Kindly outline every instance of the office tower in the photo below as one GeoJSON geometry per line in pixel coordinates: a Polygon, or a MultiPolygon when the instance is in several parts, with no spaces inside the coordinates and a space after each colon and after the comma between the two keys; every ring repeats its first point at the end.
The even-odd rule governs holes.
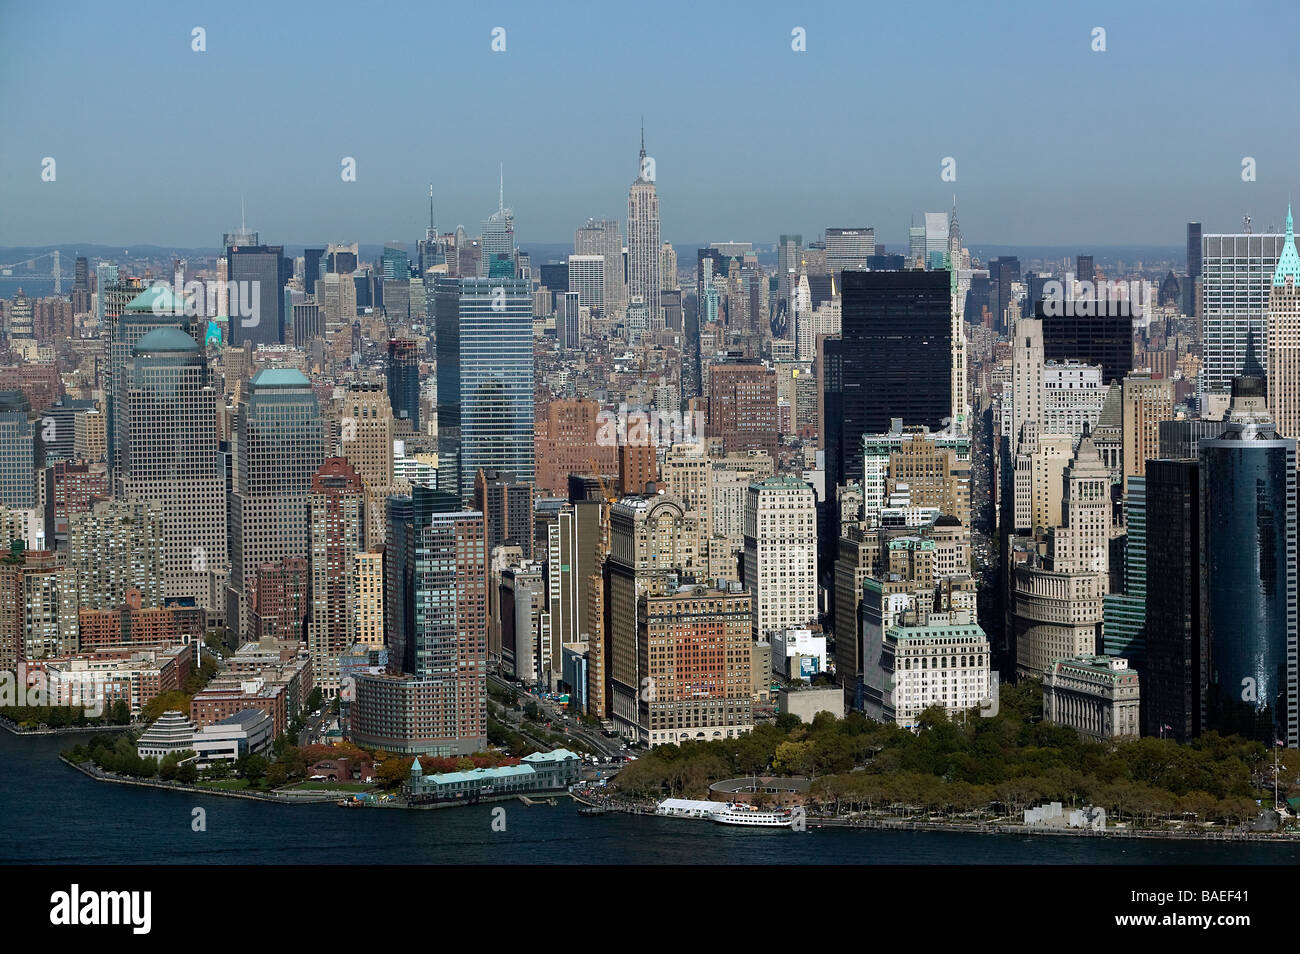
{"type": "Polygon", "coordinates": [[[925,260],[927,268],[943,268],[943,257],[949,252],[949,219],[947,214],[942,212],[929,212],[924,214],[925,230],[925,260]]]}
{"type": "Polygon", "coordinates": [[[67,563],[77,590],[77,606],[84,610],[110,610],[127,603],[127,590],[138,590],[143,606],[161,606],[166,595],[164,577],[165,515],[157,501],[101,499],[92,502],[89,509],[70,516],[67,563]]]}
{"type": "MultiPolygon", "coordinates": [[[[843,272],[842,337],[836,348],[838,366],[840,393],[829,400],[824,417],[828,449],[827,486],[842,484],[862,473],[861,435],[888,432],[895,417],[908,426],[927,426],[936,431],[947,425],[952,411],[950,277],[946,271],[924,273],[913,270],[890,272],[843,272]]],[[[828,390],[836,383],[828,377],[828,390]]]]}
{"type": "Polygon", "coordinates": [[[373,650],[383,649],[385,645],[384,634],[384,598],[383,553],[382,549],[356,553],[354,571],[356,599],[356,641],[373,650]]]}
{"type": "Polygon", "coordinates": [[[1185,418],[1163,421],[1159,423],[1159,452],[1157,456],[1163,459],[1196,459],[1199,455],[1199,442],[1204,439],[1217,437],[1223,431],[1223,422],[1219,420],[1210,420],[1198,418],[1185,418]]]}
{"type": "Polygon", "coordinates": [[[1089,255],[1077,255],[1076,260],[1075,277],[1077,281],[1082,282],[1095,283],[1095,269],[1093,256],[1089,255]]]}
{"type": "Polygon", "coordinates": [[[677,254],[671,243],[664,242],[661,249],[660,262],[661,283],[664,291],[680,291],[679,280],[677,274],[677,254]]]}
{"type": "Polygon", "coordinates": [[[1208,644],[1203,638],[1202,617],[1203,612],[1201,555],[1202,485],[1198,459],[1161,459],[1149,461],[1145,481],[1146,519],[1146,574],[1151,583],[1146,590],[1146,670],[1143,676],[1144,716],[1143,735],[1169,737],[1183,744],[1202,732],[1205,696],[1209,675],[1208,644]]]}
{"type": "Polygon", "coordinates": [[[1046,674],[1053,661],[1097,653],[1103,622],[1103,598],[1109,586],[1110,475],[1090,435],[1085,432],[1064,475],[1064,524],[1049,530],[1046,558],[1023,563],[1014,570],[1014,640],[1016,672],[1030,678],[1046,674]]]}
{"type": "Polygon", "coordinates": [[[383,305],[385,314],[398,323],[404,323],[411,319],[412,310],[409,256],[402,247],[394,243],[387,243],[384,249],[382,262],[383,288],[383,305]]]}
{"type": "Polygon", "coordinates": [[[681,501],[666,495],[624,498],[609,506],[609,553],[602,566],[603,592],[599,601],[602,614],[600,655],[608,712],[625,736],[644,740],[642,708],[652,694],[646,654],[638,645],[641,607],[640,597],[647,592],[668,593],[680,583],[702,579],[705,568],[695,550],[699,538],[698,517],[687,511],[681,501]]]}
{"type": "Polygon", "coordinates": [[[646,661],[646,688],[653,687],[640,704],[640,734],[651,747],[663,744],[680,744],[688,740],[707,741],[738,738],[753,730],[750,621],[752,611],[750,594],[698,586],[667,594],[642,594],[638,611],[638,646],[646,661]]]}
{"type": "Polygon", "coordinates": [[[100,336],[106,336],[105,315],[109,297],[108,293],[110,285],[115,285],[118,281],[118,265],[100,261],[95,267],[95,305],[96,323],[100,336]]]}
{"type": "Polygon", "coordinates": [[[229,344],[238,348],[249,342],[254,345],[283,343],[285,339],[285,307],[281,292],[292,270],[284,257],[283,246],[257,245],[255,233],[253,243],[227,245],[226,252],[228,281],[232,285],[248,282],[247,286],[241,285],[239,308],[235,308],[233,298],[229,309],[229,344]],[[251,298],[244,300],[243,287],[248,287],[251,298]]]}
{"type": "Polygon", "coordinates": [[[326,248],[304,248],[304,260],[303,285],[305,293],[309,295],[315,294],[315,284],[322,274],[321,263],[326,253],[326,248]]]}
{"type": "Polygon", "coordinates": [[[488,277],[515,278],[515,247],[513,211],[504,206],[503,166],[500,173],[499,200],[498,209],[483,221],[481,255],[477,264],[477,276],[481,278],[488,277]]]}
{"type": "Polygon", "coordinates": [[[620,225],[617,221],[589,219],[585,225],[575,231],[574,254],[569,261],[569,283],[566,290],[580,290],[580,304],[598,308],[613,315],[621,315],[627,304],[628,292],[623,273],[623,243],[620,225]],[[579,258],[578,272],[586,293],[572,285],[575,268],[574,257],[579,258]],[[597,268],[591,262],[592,257],[600,257],[603,267],[597,268]]]}
{"type": "Polygon", "coordinates": [[[1292,438],[1300,437],[1300,255],[1297,251],[1291,210],[1288,206],[1284,244],[1272,278],[1267,311],[1267,359],[1268,407],[1273,417],[1278,434],[1292,438]]]}
{"type": "Polygon", "coordinates": [[[556,296],[556,320],[557,344],[559,348],[571,350],[581,347],[579,292],[565,292],[556,296]]]}
{"type": "Polygon", "coordinates": [[[1106,655],[1126,658],[1136,669],[1145,670],[1146,658],[1146,605],[1148,589],[1147,552],[1147,497],[1145,476],[1129,475],[1124,496],[1125,534],[1123,541],[1123,568],[1122,592],[1113,592],[1104,597],[1104,651],[1106,655]]]}
{"type": "Polygon", "coordinates": [[[1012,346],[1011,395],[1009,425],[1003,433],[1010,441],[1010,449],[1014,452],[1021,438],[1023,424],[1028,421],[1044,422],[1045,374],[1045,353],[1042,320],[1023,318],[1014,324],[1012,346]]]}
{"type": "Polygon", "coordinates": [[[780,440],[777,416],[777,388],[775,371],[760,364],[726,363],[710,366],[708,377],[708,412],[706,422],[706,436],[722,438],[724,452],[762,450],[776,460],[780,440]]]}
{"type": "Polygon", "coordinates": [[[1173,417],[1173,384],[1171,380],[1147,373],[1137,373],[1124,376],[1122,387],[1123,468],[1125,491],[1130,477],[1145,475],[1145,460],[1159,456],[1159,423],[1173,417]]]}
{"type": "Polygon", "coordinates": [[[419,344],[415,339],[397,338],[388,341],[387,388],[392,417],[396,420],[408,420],[416,432],[420,432],[420,382],[419,378],[420,364],[419,344]]]}
{"type": "Polygon", "coordinates": [[[314,681],[329,699],[337,695],[340,687],[340,658],[357,640],[360,601],[357,572],[357,557],[366,550],[365,517],[366,489],[360,475],[345,458],[332,457],[326,459],[312,477],[307,499],[310,546],[311,602],[307,633],[314,681]]]}
{"type": "Polygon", "coordinates": [[[1048,305],[1041,301],[1036,304],[1035,316],[1042,320],[1046,360],[1061,362],[1071,360],[1101,367],[1105,384],[1119,383],[1133,368],[1133,314],[1127,302],[1108,299],[1062,299],[1048,305]]]}
{"type": "Polygon", "coordinates": [[[32,417],[29,399],[22,391],[0,391],[0,505],[15,509],[29,509],[37,506],[37,490],[36,469],[38,465],[36,419],[32,417]]]}
{"type": "Polygon", "coordinates": [[[662,327],[661,290],[661,250],[660,213],[652,160],[647,159],[643,129],[637,176],[629,190],[627,235],[628,245],[628,299],[643,301],[652,327],[662,327]]]}
{"type": "Polygon", "coordinates": [[[512,473],[519,481],[532,482],[535,476],[533,428],[533,348],[530,282],[520,279],[436,279],[435,284],[435,308],[438,414],[439,487],[471,500],[475,476],[479,468],[512,473]]]}
{"type": "Polygon", "coordinates": [[[658,479],[657,466],[657,444],[650,442],[634,442],[628,441],[619,446],[619,489],[624,494],[642,494],[652,492],[658,479]]]}
{"type": "Polygon", "coordinates": [[[1197,396],[1203,403],[1210,393],[1224,394],[1230,391],[1232,379],[1244,372],[1248,339],[1253,335],[1257,348],[1264,348],[1267,341],[1267,313],[1274,275],[1284,247],[1288,241],[1284,234],[1207,234],[1203,236],[1201,270],[1202,300],[1201,329],[1202,363],[1197,379],[1197,396]]]}
{"type": "Polygon", "coordinates": [[[422,278],[427,275],[428,271],[438,265],[445,264],[445,255],[441,238],[438,233],[435,223],[433,201],[433,184],[429,185],[429,224],[424,238],[417,243],[419,274],[422,278]]]}
{"type": "Polygon", "coordinates": [[[568,288],[577,295],[578,306],[596,309],[606,313],[606,286],[605,277],[608,267],[608,263],[605,257],[597,254],[575,254],[568,257],[568,288]]]}
{"type": "Polygon", "coordinates": [[[366,545],[373,548],[383,543],[386,530],[385,501],[394,490],[393,416],[390,400],[382,384],[373,381],[349,382],[342,399],[339,450],[361,477],[366,489],[366,545]]]}
{"type": "Polygon", "coordinates": [[[108,345],[108,371],[105,383],[108,416],[107,421],[110,461],[113,474],[121,473],[126,452],[126,390],[128,386],[128,365],[135,345],[146,335],[159,328],[181,328],[184,322],[183,305],[166,285],[154,285],[132,297],[112,320],[108,345]]]}
{"type": "MultiPolygon", "coordinates": [[[[1251,348],[1248,352],[1246,373],[1234,379],[1230,412],[1222,436],[1199,441],[1204,599],[1208,609],[1202,620],[1203,638],[1210,648],[1205,730],[1245,736],[1271,747],[1280,739],[1289,747],[1300,745],[1300,725],[1297,718],[1297,574],[1296,439],[1278,436],[1266,405],[1266,385],[1251,348]]],[[[1211,259],[1207,254],[1206,271],[1211,272],[1211,259]]]]}
{"type": "Polygon", "coordinates": [[[123,391],[125,448],[121,470],[122,496],[129,500],[160,503],[163,515],[165,595],[169,598],[192,597],[198,605],[220,613],[224,605],[219,591],[227,569],[227,514],[225,474],[218,461],[217,395],[209,379],[206,359],[195,340],[175,326],[154,329],[135,343],[125,374],[123,391]]]}
{"type": "Polygon", "coordinates": [[[746,504],[744,542],[744,584],[753,599],[753,637],[755,641],[766,639],[774,631],[803,627],[817,620],[817,528],[815,491],[806,482],[790,477],[772,477],[750,485],[746,504]]]}
{"type": "Polygon", "coordinates": [[[832,279],[838,282],[840,273],[846,269],[857,270],[866,270],[868,266],[868,258],[875,254],[875,237],[874,228],[827,228],[825,234],[827,269],[832,279]]]}
{"type": "Polygon", "coordinates": [[[1202,274],[1203,251],[1202,236],[1202,227],[1200,222],[1188,222],[1187,227],[1187,274],[1193,284],[1202,274]]]}
{"type": "Polygon", "coordinates": [[[1007,317],[1007,310],[1012,301],[1013,294],[1012,285],[1021,279],[1021,266],[1017,256],[1000,256],[990,260],[988,271],[992,291],[996,293],[993,308],[993,330],[1001,331],[1006,327],[1007,317]]]}
{"type": "Polygon", "coordinates": [[[1044,365],[1043,380],[1042,432],[1046,434],[1062,434],[1077,435],[1082,433],[1086,425],[1092,429],[1096,428],[1110,388],[1102,382],[1102,369],[1098,366],[1081,364],[1073,361],[1061,362],[1052,361],[1044,365]]]}
{"type": "Polygon", "coordinates": [[[227,597],[227,626],[245,640],[251,633],[247,587],[258,566],[290,557],[308,555],[310,539],[307,505],[313,476],[326,457],[323,419],[310,381],[299,371],[285,368],[261,370],[252,380],[239,405],[235,437],[233,485],[230,502],[230,584],[227,597]]]}
{"type": "Polygon", "coordinates": [[[479,469],[475,474],[473,509],[485,514],[487,547],[490,554],[498,546],[518,546],[525,560],[532,559],[534,531],[534,489],[532,483],[518,480],[514,475],[494,470],[479,469]]]}
{"type": "Polygon", "coordinates": [[[908,268],[924,267],[926,259],[926,230],[924,226],[911,226],[909,230],[909,251],[907,263],[908,268]]]}
{"type": "Polygon", "coordinates": [[[782,234],[779,238],[777,253],[777,305],[782,310],[786,309],[790,301],[793,283],[797,280],[797,274],[802,256],[802,236],[797,234],[782,234]]]}
{"type": "Polygon", "coordinates": [[[385,608],[390,664],[413,676],[371,685],[358,678],[358,700],[380,712],[387,706],[399,713],[419,715],[429,752],[460,755],[482,750],[486,743],[486,678],[488,561],[482,512],[462,510],[459,496],[416,485],[411,496],[390,497],[388,543],[385,548],[385,608]],[[428,706],[423,712],[412,707],[418,702],[428,706]]]}
{"type": "Polygon", "coordinates": [[[321,305],[313,302],[292,304],[293,346],[305,351],[313,339],[325,337],[325,313],[321,305]]]}

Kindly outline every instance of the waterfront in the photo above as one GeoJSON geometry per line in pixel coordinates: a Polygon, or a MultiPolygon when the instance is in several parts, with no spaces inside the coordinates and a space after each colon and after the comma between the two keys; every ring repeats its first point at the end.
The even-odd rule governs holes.
{"type": "Polygon", "coordinates": [[[97,782],[59,761],[58,752],[76,743],[78,736],[17,737],[0,732],[0,812],[7,822],[0,831],[0,863],[136,864],[567,863],[830,864],[1294,864],[1300,861],[1300,845],[1240,844],[822,829],[799,833],[775,829],[737,829],[697,821],[614,814],[582,819],[572,801],[562,798],[556,807],[511,802],[435,812],[345,811],[332,804],[283,805],[97,782]],[[196,806],[205,810],[207,831],[197,833],[190,828],[196,806]],[[493,808],[505,808],[506,831],[493,831],[493,808]]]}

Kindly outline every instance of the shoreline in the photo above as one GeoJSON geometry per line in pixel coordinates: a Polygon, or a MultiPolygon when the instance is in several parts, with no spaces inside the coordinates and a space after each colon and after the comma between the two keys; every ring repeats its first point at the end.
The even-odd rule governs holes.
{"type": "Polygon", "coordinates": [[[250,792],[218,789],[157,780],[128,778],[105,774],[101,770],[88,768],[83,764],[74,763],[61,754],[57,757],[60,761],[95,781],[200,795],[210,795],[229,797],[287,805],[300,804],[319,804],[338,801],[342,793],[305,793],[300,796],[292,796],[278,792],[250,792]]]}
{"type": "MultiPolygon", "coordinates": [[[[1040,836],[1191,841],[1191,842],[1300,844],[1300,834],[1292,834],[1240,831],[1216,831],[1206,832],[1129,828],[1084,829],[1018,825],[1010,823],[988,824],[965,824],[901,818],[853,818],[842,816],[820,816],[808,815],[806,824],[808,829],[830,828],[890,831],[943,832],[979,835],[1040,836]]],[[[642,807],[613,803],[600,804],[573,793],[573,800],[583,806],[602,808],[607,813],[691,821],[708,822],[708,819],[659,815],[642,807]]]]}
{"type": "Polygon", "coordinates": [[[86,732],[127,731],[134,728],[138,728],[140,724],[134,723],[126,725],[95,725],[34,729],[23,729],[7,718],[0,716],[0,727],[8,731],[16,737],[35,737],[69,735],[86,732]]]}

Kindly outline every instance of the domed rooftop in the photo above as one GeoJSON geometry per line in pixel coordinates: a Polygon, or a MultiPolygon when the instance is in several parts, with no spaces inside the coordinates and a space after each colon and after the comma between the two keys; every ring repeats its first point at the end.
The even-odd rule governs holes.
{"type": "Polygon", "coordinates": [[[201,349],[192,337],[177,327],[162,327],[154,330],[140,338],[132,350],[133,354],[177,352],[197,352],[201,349]]]}

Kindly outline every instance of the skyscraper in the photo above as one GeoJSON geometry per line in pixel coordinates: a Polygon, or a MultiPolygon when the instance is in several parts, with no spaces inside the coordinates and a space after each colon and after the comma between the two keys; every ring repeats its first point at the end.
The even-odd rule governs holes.
{"type": "Polygon", "coordinates": [[[904,424],[941,429],[948,424],[952,411],[952,329],[950,275],[945,271],[922,271],[843,272],[842,337],[838,346],[842,393],[837,401],[829,401],[826,416],[827,442],[836,444],[837,469],[826,477],[837,485],[862,476],[861,436],[888,432],[893,418],[901,418],[904,424]],[[830,405],[838,405],[840,413],[833,416],[830,405]]]}
{"type": "Polygon", "coordinates": [[[482,253],[478,265],[478,277],[500,277],[513,279],[515,275],[515,245],[513,211],[504,206],[503,166],[500,173],[499,208],[482,223],[482,253]]]}
{"type": "Polygon", "coordinates": [[[219,613],[224,608],[219,588],[227,572],[227,517],[225,476],[218,463],[216,393],[209,380],[206,360],[195,340],[175,326],[155,329],[136,341],[125,376],[125,449],[120,477],[123,497],[131,500],[160,502],[164,518],[164,591],[168,598],[193,597],[197,604],[219,613]]]}
{"type": "Polygon", "coordinates": [[[518,480],[531,482],[535,476],[533,428],[533,359],[532,300],[528,280],[507,278],[457,280],[441,278],[435,279],[435,317],[437,360],[439,487],[467,501],[473,498],[475,473],[481,468],[512,473],[518,480]]]}
{"type": "Polygon", "coordinates": [[[646,156],[643,129],[638,174],[629,190],[627,235],[628,243],[628,301],[639,300],[645,303],[651,326],[662,327],[661,306],[661,253],[662,249],[659,205],[656,188],[654,162],[646,156]]]}
{"type": "Polygon", "coordinates": [[[393,416],[389,399],[379,382],[350,382],[343,396],[340,441],[340,450],[361,477],[366,489],[366,545],[373,548],[383,542],[386,530],[385,501],[394,490],[393,416]]]}
{"type": "Polygon", "coordinates": [[[628,295],[624,278],[622,233],[618,221],[589,219],[587,224],[575,231],[574,254],[569,261],[569,283],[566,289],[580,291],[580,304],[598,308],[611,315],[620,316],[626,307],[628,295]],[[584,287],[573,285],[576,257],[581,264],[578,270],[584,287]],[[596,267],[592,260],[593,255],[601,258],[604,267],[596,267]]]}
{"type": "Polygon", "coordinates": [[[1300,722],[1297,710],[1297,562],[1296,439],[1278,436],[1265,403],[1266,386],[1251,347],[1248,351],[1246,373],[1233,380],[1232,404],[1222,436],[1199,441],[1202,510],[1203,592],[1209,611],[1201,621],[1210,661],[1206,703],[1206,730],[1240,734],[1270,746],[1280,739],[1289,747],[1300,745],[1300,722]]]}
{"type": "Polygon", "coordinates": [[[419,345],[415,339],[398,338],[390,340],[388,346],[387,387],[392,417],[396,420],[408,420],[417,434],[420,429],[420,414],[419,345]]]}
{"type": "Polygon", "coordinates": [[[1268,406],[1279,434],[1294,438],[1300,437],[1300,255],[1297,251],[1291,210],[1288,206],[1284,244],[1274,271],[1269,295],[1267,317],[1267,368],[1268,406]]]}
{"type": "Polygon", "coordinates": [[[283,343],[285,339],[285,305],[281,291],[291,272],[291,267],[286,264],[283,246],[257,245],[255,235],[252,244],[228,244],[226,250],[228,282],[249,284],[240,286],[239,308],[235,308],[233,294],[229,313],[229,344],[237,347],[251,341],[254,345],[283,343]],[[248,288],[249,299],[245,300],[243,288],[248,288]]]}
{"type": "Polygon", "coordinates": [[[125,396],[128,385],[128,366],[135,344],[150,332],[159,328],[181,328],[183,323],[183,306],[168,286],[160,284],[138,292],[110,323],[108,346],[108,370],[105,382],[108,417],[107,422],[110,466],[115,474],[120,473],[123,466],[126,444],[126,417],[127,407],[125,396]]]}
{"type": "Polygon", "coordinates": [[[1248,338],[1253,336],[1257,349],[1267,341],[1267,312],[1276,268],[1287,240],[1284,234],[1207,234],[1203,236],[1202,285],[1202,365],[1197,378],[1197,395],[1203,400],[1207,393],[1229,393],[1233,378],[1241,374],[1245,364],[1248,338]]]}
{"type": "Polygon", "coordinates": [[[1187,274],[1193,283],[1202,275],[1203,248],[1202,243],[1202,227],[1200,222],[1188,222],[1187,227],[1187,274]]]}
{"type": "Polygon", "coordinates": [[[345,458],[332,457],[326,459],[312,477],[308,505],[310,543],[311,601],[307,638],[315,684],[329,697],[336,695],[340,687],[340,657],[356,641],[359,604],[357,556],[366,549],[365,520],[365,487],[361,477],[345,458]]]}
{"type": "Polygon", "coordinates": [[[869,257],[875,254],[875,235],[874,228],[832,228],[828,227],[825,232],[827,270],[837,283],[841,272],[846,269],[855,270],[867,270],[869,257]]]}
{"type": "Polygon", "coordinates": [[[230,584],[227,599],[227,625],[243,639],[251,634],[248,588],[258,566],[291,557],[307,556],[310,540],[307,505],[312,479],[325,457],[323,418],[310,382],[302,373],[291,369],[266,369],[254,376],[240,405],[235,443],[234,479],[230,503],[230,584]]]}
{"type": "Polygon", "coordinates": [[[809,484],[794,477],[772,477],[749,485],[744,520],[744,584],[753,600],[752,634],[755,641],[765,640],[775,631],[804,627],[817,620],[817,529],[815,492],[809,484]]]}
{"type": "Polygon", "coordinates": [[[35,419],[31,414],[30,402],[23,391],[0,391],[0,506],[16,509],[30,509],[37,507],[36,455],[37,449],[35,419]]]}

